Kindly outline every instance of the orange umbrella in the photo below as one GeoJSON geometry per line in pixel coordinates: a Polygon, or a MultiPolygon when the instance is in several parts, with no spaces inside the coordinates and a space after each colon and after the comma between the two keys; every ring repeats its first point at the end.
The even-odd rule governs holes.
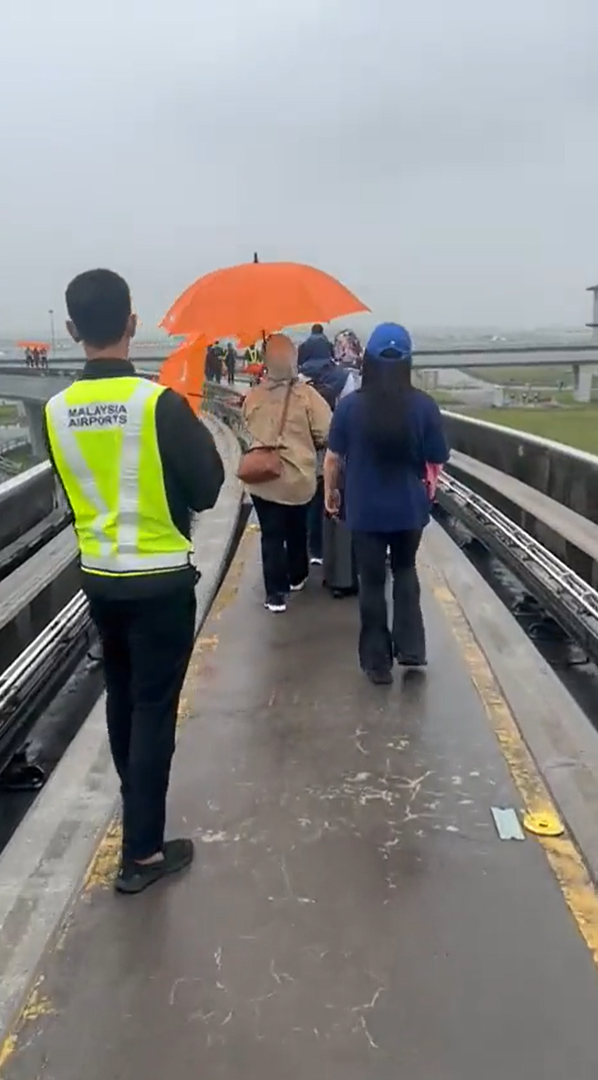
{"type": "Polygon", "coordinates": [[[187,335],[183,341],[170,353],[168,359],[172,359],[173,357],[188,356],[188,351],[189,349],[200,345],[207,346],[208,340],[204,334],[196,334],[192,335],[187,335]]]}
{"type": "Polygon", "coordinates": [[[358,298],[334,278],[313,267],[292,263],[259,263],[255,262],[213,272],[199,279],[183,293],[166,314],[161,325],[171,334],[201,332],[214,339],[239,333],[257,340],[261,335],[288,326],[316,321],[326,322],[335,317],[369,310],[358,298]]]}
{"type": "MultiPolygon", "coordinates": [[[[167,325],[167,318],[171,322],[175,320],[191,298],[198,281],[195,281],[184,290],[171,307],[159,325],[168,329],[167,325]]],[[[204,275],[200,280],[206,282],[211,278],[218,274],[222,273],[222,270],[217,270],[204,275]]],[[[177,331],[169,329],[168,332],[176,334],[177,331]]]]}
{"type": "Polygon", "coordinates": [[[42,342],[20,341],[16,343],[18,348],[26,349],[49,350],[48,344],[42,342]]]}
{"type": "Polygon", "coordinates": [[[206,338],[202,335],[186,341],[167,357],[160,369],[158,380],[160,384],[175,390],[187,399],[195,413],[200,412],[202,407],[205,372],[206,350],[206,338]]]}
{"type": "Polygon", "coordinates": [[[250,347],[254,347],[259,340],[261,340],[261,333],[257,334],[250,332],[240,332],[235,335],[238,348],[244,349],[250,347]]]}

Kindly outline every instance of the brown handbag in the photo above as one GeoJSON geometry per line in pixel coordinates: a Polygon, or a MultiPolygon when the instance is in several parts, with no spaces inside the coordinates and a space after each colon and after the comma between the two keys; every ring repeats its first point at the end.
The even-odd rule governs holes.
{"type": "Polygon", "coordinates": [[[241,458],[237,473],[237,477],[244,483],[248,485],[259,485],[279,478],[282,472],[282,460],[279,448],[286,422],[293,383],[290,382],[286,393],[276,442],[275,446],[256,446],[247,451],[241,458]]]}

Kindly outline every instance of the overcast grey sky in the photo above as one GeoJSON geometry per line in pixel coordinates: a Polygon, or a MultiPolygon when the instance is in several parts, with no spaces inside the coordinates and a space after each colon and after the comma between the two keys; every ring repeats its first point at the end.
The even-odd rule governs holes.
{"type": "Polygon", "coordinates": [[[259,256],[315,263],[344,279],[378,313],[416,326],[463,325],[527,326],[584,323],[590,311],[584,288],[598,278],[598,3],[593,0],[100,0],[2,0],[0,25],[0,334],[43,331],[50,306],[62,315],[64,286],[73,274],[94,264],[111,266],[128,276],[146,332],[189,281],[212,268],[259,256]]]}

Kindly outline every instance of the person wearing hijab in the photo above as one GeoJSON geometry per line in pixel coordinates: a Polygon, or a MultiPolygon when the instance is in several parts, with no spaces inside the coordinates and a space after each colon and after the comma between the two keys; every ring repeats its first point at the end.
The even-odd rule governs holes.
{"type": "Polygon", "coordinates": [[[341,368],[347,372],[347,377],[340,396],[344,397],[358,389],[361,385],[361,378],[363,359],[363,348],[361,342],[354,331],[347,329],[336,334],[333,346],[335,359],[341,368]]]}
{"type": "Polygon", "coordinates": [[[339,402],[334,413],[324,465],[326,511],[333,515],[340,513],[339,475],[343,469],[343,506],[347,525],[352,531],[359,581],[360,624],[359,657],[362,670],[375,685],[392,683],[392,667],[395,659],[401,666],[423,668],[427,664],[425,635],[415,557],[430,514],[430,498],[425,483],[428,465],[442,466],[449,457],[440,412],[433,399],[411,385],[412,344],[407,330],[396,323],[379,324],[370,337],[364,354],[362,386],[339,402]],[[392,621],[389,627],[386,593],[387,555],[389,550],[393,583],[392,621]]]}
{"type": "Polygon", "coordinates": [[[350,329],[344,329],[336,334],[333,344],[333,355],[336,362],[351,369],[359,369],[361,365],[363,350],[361,343],[356,333],[350,329]]]}
{"type": "MultiPolygon", "coordinates": [[[[328,339],[323,336],[323,332],[315,333],[312,328],[312,335],[299,347],[299,355],[303,359],[299,365],[300,377],[310,383],[326,401],[332,411],[343,392],[349,376],[349,370],[336,362],[328,339]]],[[[322,450],[318,458],[317,488],[308,512],[308,546],[311,564],[315,566],[323,565],[324,557],[324,500],[322,468],[324,451],[322,450]]]]}
{"type": "MultiPolygon", "coordinates": [[[[328,513],[321,512],[321,544],[323,571],[323,583],[335,600],[357,595],[357,578],[352,536],[344,518],[342,492],[339,514],[331,517],[328,513]]],[[[361,367],[363,351],[360,340],[353,330],[346,329],[339,332],[335,337],[333,345],[335,366],[342,379],[340,392],[336,400],[335,405],[347,395],[358,389],[361,383],[361,367]]],[[[322,511],[324,502],[322,476],[322,511]]],[[[342,478],[339,478],[339,488],[342,488],[342,478]]]]}
{"type": "Polygon", "coordinates": [[[307,544],[307,511],[316,489],[317,463],[317,449],[325,446],[331,419],[331,408],[313,386],[297,378],[297,349],[287,335],[275,334],[268,341],[265,354],[267,376],[260,384],[250,389],[244,400],[243,413],[246,426],[254,445],[279,446],[282,465],[281,476],[260,484],[248,485],[261,529],[262,562],[267,609],[274,612],[285,612],[287,593],[302,589],[306,582],[309,570],[307,544]],[[280,425],[288,394],[288,407],[284,427],[279,440],[280,425]]]}

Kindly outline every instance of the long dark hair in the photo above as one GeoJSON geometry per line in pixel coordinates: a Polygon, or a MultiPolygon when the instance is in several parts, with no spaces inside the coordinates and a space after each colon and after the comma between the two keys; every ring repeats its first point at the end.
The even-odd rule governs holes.
{"type": "Polygon", "coordinates": [[[413,459],[412,438],[409,417],[409,407],[412,394],[411,365],[408,360],[399,358],[374,358],[366,351],[364,356],[362,384],[360,391],[363,401],[363,413],[364,435],[379,464],[387,470],[407,465],[413,459]]]}

